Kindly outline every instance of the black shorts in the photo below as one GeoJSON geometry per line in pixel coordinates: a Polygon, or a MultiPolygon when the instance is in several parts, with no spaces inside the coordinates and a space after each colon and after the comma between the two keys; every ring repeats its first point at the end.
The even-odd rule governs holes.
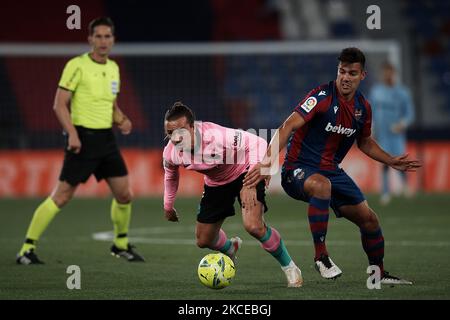
{"type": "MultiPolygon", "coordinates": [[[[226,217],[235,215],[234,205],[236,196],[238,200],[241,207],[242,207],[240,196],[240,192],[243,185],[243,180],[246,174],[245,172],[234,181],[221,186],[211,187],[204,184],[204,190],[202,198],[200,202],[199,209],[197,216],[197,221],[201,223],[213,223],[225,219],[226,217]]],[[[264,205],[264,213],[268,210],[265,200],[265,184],[262,180],[257,186],[257,200],[264,205]]]]}
{"type": "Polygon", "coordinates": [[[86,182],[93,173],[98,181],[104,178],[126,176],[128,173],[127,168],[116,143],[115,137],[112,129],[92,129],[76,126],[77,131],[82,145],[80,153],[76,154],[67,150],[67,144],[68,136],[66,136],[64,164],[60,174],[59,180],[67,182],[73,186],[86,182]]]}

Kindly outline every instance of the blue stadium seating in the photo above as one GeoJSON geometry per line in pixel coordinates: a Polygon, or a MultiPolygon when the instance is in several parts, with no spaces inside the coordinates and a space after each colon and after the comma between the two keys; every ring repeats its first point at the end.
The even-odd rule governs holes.
{"type": "Polygon", "coordinates": [[[419,41],[423,46],[423,52],[428,53],[430,62],[428,66],[428,71],[437,78],[439,82],[436,88],[444,99],[444,107],[450,111],[450,86],[443,81],[444,74],[450,72],[450,50],[449,41],[441,41],[449,37],[442,32],[443,27],[450,22],[450,1],[429,0],[427,1],[404,1],[405,7],[404,13],[410,20],[413,31],[418,35],[419,41]],[[430,44],[433,50],[425,50],[430,44]]]}

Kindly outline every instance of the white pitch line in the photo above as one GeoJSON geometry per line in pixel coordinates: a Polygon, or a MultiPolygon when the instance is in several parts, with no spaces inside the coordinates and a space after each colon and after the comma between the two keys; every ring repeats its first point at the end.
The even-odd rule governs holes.
{"type": "MultiPolygon", "coordinates": [[[[170,227],[157,227],[153,228],[144,228],[136,229],[129,233],[139,235],[134,237],[129,238],[130,242],[137,243],[176,245],[195,245],[196,241],[194,239],[174,238],[169,239],[167,238],[153,237],[157,235],[165,234],[170,236],[182,232],[193,232],[193,227],[178,227],[174,228],[170,227]]],[[[403,240],[401,241],[385,241],[386,246],[417,247],[450,247],[450,241],[413,241],[403,240]]],[[[113,231],[105,231],[92,234],[92,239],[99,241],[112,241],[114,237],[113,231]]],[[[343,240],[331,240],[330,244],[334,246],[360,246],[361,242],[359,241],[343,240]]],[[[284,240],[285,244],[291,246],[312,246],[312,240],[284,240]]],[[[261,244],[252,238],[251,241],[246,241],[246,245],[257,246],[261,244]]]]}

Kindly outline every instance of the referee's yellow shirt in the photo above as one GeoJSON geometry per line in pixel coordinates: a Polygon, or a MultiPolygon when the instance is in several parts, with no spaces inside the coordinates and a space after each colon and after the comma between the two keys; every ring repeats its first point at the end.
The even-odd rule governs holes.
{"type": "Polygon", "coordinates": [[[69,60],[64,69],[61,79],[58,86],[73,93],[71,103],[71,118],[73,124],[93,129],[100,129],[111,128],[113,123],[113,104],[120,89],[120,77],[118,65],[113,61],[108,59],[104,65],[96,62],[86,53],[69,60]]]}

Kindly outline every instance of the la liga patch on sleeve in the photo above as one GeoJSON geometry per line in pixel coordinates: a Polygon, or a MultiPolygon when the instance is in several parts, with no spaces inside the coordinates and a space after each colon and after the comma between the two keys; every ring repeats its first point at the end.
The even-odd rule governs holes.
{"type": "Polygon", "coordinates": [[[301,106],[302,109],[308,113],[317,105],[317,99],[314,97],[309,97],[301,106]]]}

